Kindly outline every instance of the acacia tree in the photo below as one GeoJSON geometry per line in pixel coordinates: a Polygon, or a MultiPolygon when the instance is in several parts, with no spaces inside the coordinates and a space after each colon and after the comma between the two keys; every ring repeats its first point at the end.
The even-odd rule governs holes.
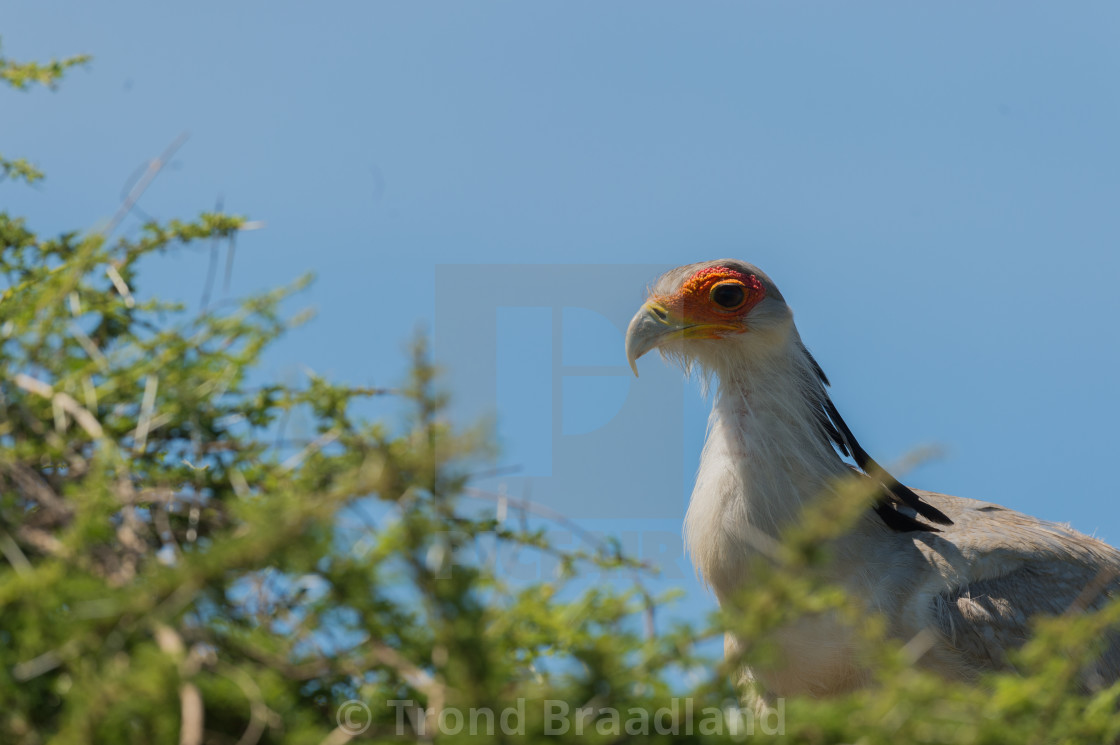
{"type": "MultiPolygon", "coordinates": [[[[278,307],[301,283],[198,314],[142,292],[141,267],[164,252],[191,243],[232,240],[246,223],[240,216],[205,212],[190,221],[149,222],[119,236],[120,218],[100,230],[41,237],[16,216],[0,214],[0,600],[0,740],[7,742],[341,743],[350,739],[413,740],[471,738],[468,723],[448,714],[482,710],[480,740],[549,740],[554,733],[611,743],[622,740],[721,741],[753,724],[719,711],[737,696],[730,683],[735,665],[695,657],[696,644],[729,626],[758,643],[745,649],[748,659],[769,655],[768,632],[802,613],[851,613],[844,597],[812,580],[820,545],[867,503],[868,495],[849,490],[810,516],[757,573],[756,586],[708,629],[658,628],[649,622],[658,602],[642,590],[567,587],[585,569],[646,572],[608,543],[575,550],[552,547],[541,530],[500,520],[492,510],[473,515],[459,500],[472,472],[491,456],[485,429],[452,427],[422,338],[413,343],[409,381],[393,390],[356,388],[313,377],[297,386],[272,383],[255,367],[263,350],[289,327],[278,307]],[[555,556],[562,574],[547,581],[510,586],[466,550],[482,536],[555,556]],[[363,420],[352,413],[356,399],[394,395],[410,404],[411,417],[400,428],[363,420]],[[280,421],[297,408],[307,414],[314,436],[303,442],[284,441],[280,421]],[[693,720],[673,719],[674,695],[692,698],[693,720]],[[699,683],[686,683],[682,671],[699,673],[699,683]]],[[[1018,662],[1025,676],[997,676],[977,688],[936,680],[914,668],[908,651],[883,643],[874,622],[867,623],[870,654],[883,683],[842,700],[788,702],[780,726],[754,727],[752,738],[810,742],[1100,742],[1120,737],[1115,686],[1088,700],[1072,691],[1088,640],[1101,637],[1113,614],[1054,620],[1018,662]]],[[[0,77],[15,89],[54,85],[84,56],[37,65],[0,59],[0,77]]],[[[44,176],[27,161],[0,159],[5,179],[31,182],[44,176]]]]}
{"type": "MultiPolygon", "coordinates": [[[[363,736],[432,733],[444,706],[501,708],[519,695],[548,695],[578,705],[605,685],[615,702],[639,696],[624,685],[659,662],[629,619],[653,601],[595,591],[569,602],[554,599],[582,561],[608,568],[637,566],[607,546],[589,552],[553,549],[540,532],[508,527],[490,515],[472,518],[456,507],[470,467],[486,462],[489,450],[483,429],[455,430],[448,422],[422,338],[414,343],[410,381],[394,391],[353,388],[314,377],[299,387],[248,381],[263,349],[288,327],[277,308],[299,285],[248,298],[233,310],[198,312],[140,293],[140,266],[156,254],[201,241],[231,240],[245,223],[240,216],[205,212],[191,221],[148,222],[132,235],[113,236],[119,218],[104,230],[41,238],[20,219],[0,212],[0,269],[5,277],[0,328],[0,548],[7,563],[0,571],[0,732],[5,741],[316,742],[358,734],[338,725],[337,707],[350,699],[373,704],[363,736]],[[566,575],[546,586],[510,588],[472,562],[455,562],[463,546],[482,533],[557,556],[566,575]],[[351,417],[353,400],[386,394],[406,399],[414,414],[401,431],[351,417]],[[316,436],[308,442],[277,441],[278,421],[297,408],[309,418],[316,436]],[[580,662],[580,671],[551,675],[534,663],[547,654],[580,662]],[[356,530],[370,501],[388,504],[390,517],[356,530]],[[387,701],[414,701],[426,714],[408,710],[404,731],[396,725],[403,709],[387,701]]],[[[19,89],[35,83],[52,86],[83,57],[37,65],[0,61],[4,79],[19,89]]],[[[43,177],[27,160],[3,160],[6,177],[33,181],[43,177]]],[[[645,698],[666,691],[646,685],[645,698]]]]}

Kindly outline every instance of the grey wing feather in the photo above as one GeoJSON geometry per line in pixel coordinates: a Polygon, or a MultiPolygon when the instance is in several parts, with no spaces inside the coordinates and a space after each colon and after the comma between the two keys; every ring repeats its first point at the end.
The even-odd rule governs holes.
{"type": "MultiPolygon", "coordinates": [[[[1032,616],[1056,615],[1079,608],[1079,600],[1093,593],[1098,599],[1088,604],[1088,609],[1098,609],[1112,593],[1092,591],[1102,578],[1115,575],[1105,569],[1094,570],[1084,567],[1027,566],[997,578],[979,580],[936,596],[933,602],[934,627],[943,634],[950,647],[960,654],[965,665],[978,671],[1008,667],[1007,652],[1020,646],[1030,638],[1032,616]]],[[[1104,667],[1099,671],[1104,679],[1115,680],[1120,673],[1120,647],[1114,638],[1099,663],[1104,667]]]]}
{"type": "MultiPolygon", "coordinates": [[[[1022,645],[1031,635],[1033,617],[1097,609],[1120,596],[1120,552],[1104,543],[1059,524],[1044,521],[996,505],[929,493],[924,496],[945,509],[955,522],[940,538],[923,539],[927,560],[936,552],[943,574],[957,578],[929,600],[928,618],[945,642],[932,652],[934,667],[955,667],[957,673],[969,678],[983,671],[1008,667],[1007,652],[1022,645]]],[[[1090,687],[1120,679],[1120,635],[1112,634],[1092,669],[1086,671],[1085,686],[1090,687]]]]}

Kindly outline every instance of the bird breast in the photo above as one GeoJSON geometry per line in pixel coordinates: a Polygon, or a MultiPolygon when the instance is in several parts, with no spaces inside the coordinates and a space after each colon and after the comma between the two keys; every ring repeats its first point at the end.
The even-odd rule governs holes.
{"type": "Polygon", "coordinates": [[[748,564],[756,556],[772,551],[784,527],[794,520],[804,505],[819,496],[832,481],[849,470],[822,435],[796,375],[785,374],[770,380],[751,379],[757,385],[723,383],[709,422],[709,430],[685,522],[685,540],[695,568],[721,599],[740,589],[747,581],[748,564]]]}

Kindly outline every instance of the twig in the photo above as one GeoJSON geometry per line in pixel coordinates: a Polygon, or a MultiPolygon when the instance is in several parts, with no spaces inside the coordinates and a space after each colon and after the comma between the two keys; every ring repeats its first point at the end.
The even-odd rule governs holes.
{"type": "Polygon", "coordinates": [[[129,288],[115,265],[110,263],[105,270],[115,288],[125,301],[125,306],[132,309],[135,305],[135,300],[131,293],[129,288]]]}
{"type": "MultiPolygon", "coordinates": [[[[226,249],[225,254],[225,275],[222,279],[222,294],[227,296],[230,291],[230,282],[233,278],[233,258],[237,250],[237,246],[236,233],[230,233],[230,248],[226,249]]],[[[260,224],[252,223],[253,227],[249,227],[250,223],[243,223],[240,230],[255,230],[260,224]]]]}
{"type": "Polygon", "coordinates": [[[25,390],[56,402],[75,419],[82,428],[94,439],[100,439],[103,435],[103,431],[98,421],[69,395],[63,392],[54,393],[50,385],[20,372],[13,378],[16,385],[25,390]]]}
{"type": "Polygon", "coordinates": [[[341,434],[336,430],[330,430],[322,435],[300,451],[287,459],[281,464],[280,468],[282,472],[292,470],[297,466],[308,456],[318,451],[338,438],[341,434]]]}
{"type": "Polygon", "coordinates": [[[271,721],[277,718],[275,713],[264,702],[262,691],[255,681],[245,671],[231,665],[221,665],[218,670],[239,686],[249,702],[250,708],[250,721],[236,745],[256,745],[271,721]]]}
{"type": "Polygon", "coordinates": [[[205,709],[199,689],[193,682],[183,682],[180,687],[181,723],[179,745],[202,745],[205,709]]]}
{"type": "Polygon", "coordinates": [[[56,649],[44,653],[30,660],[16,664],[12,669],[12,675],[18,682],[26,682],[46,673],[62,665],[65,657],[72,655],[78,647],[77,641],[71,640],[56,649]]]}
{"type": "Polygon", "coordinates": [[[175,153],[186,141],[190,136],[185,132],[176,137],[172,142],[158,157],[150,161],[145,171],[128,193],[124,198],[115,215],[101,232],[103,236],[108,236],[114,231],[121,221],[132,209],[151,183],[175,153]]]}
{"type": "Polygon", "coordinates": [[[476,480],[517,474],[523,470],[522,465],[513,465],[511,466],[501,466],[475,472],[469,475],[469,479],[476,480]]]}
{"type": "Polygon", "coordinates": [[[68,515],[70,511],[63,499],[57,495],[51,486],[38,472],[22,463],[16,462],[0,464],[0,470],[8,474],[22,492],[39,503],[44,510],[62,516],[68,515]]]}
{"type": "Polygon", "coordinates": [[[930,651],[939,640],[936,633],[930,628],[926,627],[913,636],[902,648],[901,652],[904,657],[911,665],[915,664],[930,651]]]}
{"type": "Polygon", "coordinates": [[[170,521],[168,512],[165,506],[161,504],[155,504],[151,509],[152,518],[157,530],[157,534],[161,544],[161,549],[169,547],[176,558],[181,554],[181,548],[174,534],[170,521]]]}
{"type": "MultiPolygon", "coordinates": [[[[227,251],[227,256],[223,282],[223,294],[228,294],[231,282],[235,256],[236,252],[236,237],[237,233],[231,233],[229,237],[229,243],[227,251]]],[[[239,232],[261,229],[266,225],[263,221],[248,221],[241,225],[238,231],[239,232]]]]}
{"type": "MultiPolygon", "coordinates": [[[[204,312],[209,304],[211,292],[215,278],[219,250],[218,243],[218,237],[216,233],[211,239],[207,274],[202,295],[200,302],[200,309],[204,312]]],[[[215,206],[215,212],[220,213],[223,211],[224,203],[223,197],[218,196],[215,206]]]]}
{"type": "MultiPolygon", "coordinates": [[[[152,416],[148,422],[147,431],[148,435],[172,421],[174,417],[165,413],[152,416]]],[[[130,437],[135,440],[139,434],[139,426],[126,433],[126,437],[130,437]]]]}
{"type": "Polygon", "coordinates": [[[1102,567],[1093,578],[1082,590],[1065,612],[1066,615],[1072,615],[1084,612],[1088,608],[1096,601],[1108,585],[1120,575],[1115,568],[1108,567],[1102,567]]]}
{"type": "MultiPolygon", "coordinates": [[[[538,515],[569,529],[587,543],[596,547],[601,551],[610,550],[607,542],[587,531],[562,513],[530,500],[510,498],[507,494],[490,492],[471,487],[464,488],[464,495],[517,507],[521,511],[523,530],[526,524],[524,515],[528,512],[538,515]]],[[[655,616],[656,603],[641,580],[637,572],[631,569],[629,574],[643,599],[643,615],[647,639],[656,636],[655,616]]]]}
{"type": "Polygon", "coordinates": [[[50,385],[22,373],[15,375],[14,381],[16,385],[29,392],[34,393],[44,398],[51,398],[53,394],[53,390],[50,385]]]}
{"type": "Polygon", "coordinates": [[[70,554],[64,544],[49,532],[36,528],[21,525],[16,536],[24,543],[43,553],[65,558],[70,554]]]}
{"type": "Polygon", "coordinates": [[[87,354],[102,370],[106,370],[109,366],[108,361],[90,337],[77,324],[72,322],[70,325],[71,332],[87,354]]]}
{"type": "Polygon", "coordinates": [[[98,399],[96,389],[90,376],[83,376],[82,382],[86,408],[91,411],[96,411],[98,406],[98,399]]]}
{"type": "MultiPolygon", "coordinates": [[[[188,680],[184,680],[179,687],[181,714],[181,720],[179,745],[201,745],[202,740],[205,710],[200,692],[196,685],[188,680]]],[[[163,624],[157,624],[154,630],[154,637],[161,651],[175,659],[179,666],[181,675],[187,675],[197,670],[197,665],[186,655],[186,648],[181,636],[172,628],[163,624]]]]}
{"type": "MultiPolygon", "coordinates": [[[[128,194],[148,168],[149,163],[140,163],[130,174],[122,186],[119,193],[119,198],[122,202],[127,198],[128,194]]],[[[151,222],[155,219],[136,204],[131,207],[130,212],[138,214],[139,218],[145,222],[151,222]]]]}
{"type": "Polygon", "coordinates": [[[67,393],[60,392],[54,395],[54,399],[66,412],[70,414],[81,427],[94,439],[101,439],[103,435],[102,427],[96,418],[67,393]]]}
{"type": "Polygon", "coordinates": [[[428,706],[426,711],[427,731],[432,732],[436,731],[435,725],[447,699],[446,685],[414,664],[394,649],[379,641],[371,640],[370,644],[372,657],[382,664],[395,670],[404,680],[409,685],[424,693],[427,697],[428,706]]]}
{"type": "Polygon", "coordinates": [[[7,531],[0,528],[0,550],[16,572],[20,574],[25,574],[31,571],[32,567],[31,563],[15,541],[7,531]]]}
{"type": "Polygon", "coordinates": [[[158,388],[158,377],[154,375],[147,375],[145,382],[145,389],[142,401],[136,432],[136,439],[134,445],[134,453],[143,454],[146,448],[146,443],[158,388]]]}

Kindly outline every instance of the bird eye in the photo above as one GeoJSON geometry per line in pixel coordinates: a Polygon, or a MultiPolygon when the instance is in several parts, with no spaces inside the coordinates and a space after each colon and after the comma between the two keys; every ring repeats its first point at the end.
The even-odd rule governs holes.
{"type": "Polygon", "coordinates": [[[745,297],[745,292],[743,286],[736,282],[729,282],[716,285],[710,292],[710,297],[712,301],[721,307],[727,309],[733,309],[743,304],[745,297]]]}

